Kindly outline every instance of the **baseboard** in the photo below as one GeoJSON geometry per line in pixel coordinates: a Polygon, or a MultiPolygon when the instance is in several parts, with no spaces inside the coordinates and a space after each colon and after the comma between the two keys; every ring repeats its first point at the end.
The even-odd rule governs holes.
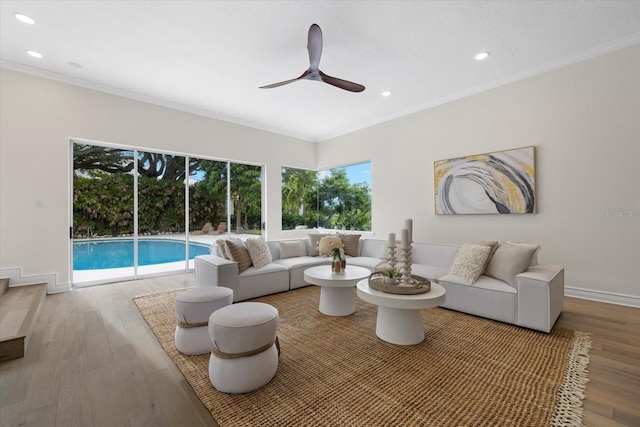
{"type": "Polygon", "coordinates": [[[0,278],[10,278],[9,287],[31,285],[41,283],[46,283],[47,287],[47,294],[63,292],[71,290],[69,284],[59,284],[57,278],[57,273],[37,275],[23,275],[21,267],[9,268],[0,269],[0,278]]]}
{"type": "Polygon", "coordinates": [[[592,290],[574,287],[565,286],[565,296],[591,300],[607,303],[635,307],[640,308],[640,297],[622,294],[613,293],[609,292],[592,290]]]}

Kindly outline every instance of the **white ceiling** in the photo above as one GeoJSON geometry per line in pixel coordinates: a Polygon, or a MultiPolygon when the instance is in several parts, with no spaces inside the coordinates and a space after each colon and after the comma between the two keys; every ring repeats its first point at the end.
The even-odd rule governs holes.
{"type": "Polygon", "coordinates": [[[313,141],[319,141],[627,46],[640,43],[640,1],[219,1],[0,1],[0,66],[313,141]],[[324,46],[320,69],[327,74],[366,85],[364,93],[350,93],[321,82],[303,81],[272,89],[258,89],[263,85],[297,77],[308,68],[307,35],[310,24],[317,23],[323,30],[324,46]],[[36,25],[26,25],[14,19],[13,12],[23,12],[36,20],[36,25]],[[473,55],[484,50],[492,53],[487,60],[475,61],[473,55]],[[24,54],[27,48],[44,54],[41,60],[24,54]],[[380,96],[386,89],[393,93],[387,98],[380,96]]]}

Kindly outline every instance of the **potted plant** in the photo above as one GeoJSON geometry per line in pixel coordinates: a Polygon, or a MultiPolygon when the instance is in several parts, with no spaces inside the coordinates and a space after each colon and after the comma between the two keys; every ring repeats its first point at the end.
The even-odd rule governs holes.
{"type": "Polygon", "coordinates": [[[395,269],[393,268],[388,268],[383,271],[383,283],[388,284],[394,285],[397,284],[397,273],[395,269]]]}

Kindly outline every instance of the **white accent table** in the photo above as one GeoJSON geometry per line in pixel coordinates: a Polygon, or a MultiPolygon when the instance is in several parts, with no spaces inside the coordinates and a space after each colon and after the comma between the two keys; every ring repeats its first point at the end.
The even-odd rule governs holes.
{"type": "Polygon", "coordinates": [[[325,315],[336,316],[346,316],[355,312],[355,301],[353,289],[359,281],[369,277],[371,273],[368,269],[361,267],[348,265],[343,273],[336,274],[332,272],[330,265],[323,265],[310,268],[304,271],[304,280],[308,283],[321,287],[319,306],[319,311],[325,315]]]}
{"type": "Polygon", "coordinates": [[[418,344],[424,340],[424,333],[421,309],[436,307],[444,303],[446,299],[446,290],[438,284],[432,282],[430,291],[423,294],[405,295],[386,293],[369,288],[368,280],[362,280],[357,285],[357,296],[367,302],[378,305],[376,325],[376,335],[383,340],[392,344],[407,345],[418,344]]]}

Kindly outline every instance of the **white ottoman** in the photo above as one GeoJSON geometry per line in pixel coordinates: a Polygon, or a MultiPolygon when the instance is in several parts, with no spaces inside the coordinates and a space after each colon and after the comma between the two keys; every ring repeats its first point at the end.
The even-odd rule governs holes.
{"type": "Polygon", "coordinates": [[[232,304],[233,298],[233,293],[231,289],[223,287],[209,287],[205,288],[195,288],[187,290],[176,295],[175,304],[176,317],[178,322],[175,332],[175,340],[176,348],[181,352],[189,355],[204,354],[210,352],[212,343],[208,333],[208,322],[210,314],[220,308],[232,304]]]}
{"type": "Polygon", "coordinates": [[[245,302],[231,305],[220,309],[211,314],[208,327],[210,337],[213,343],[209,366],[209,374],[212,385],[219,391],[227,393],[243,393],[255,390],[268,383],[275,375],[278,365],[279,348],[276,335],[279,318],[278,309],[268,304],[256,302],[245,302]]]}

